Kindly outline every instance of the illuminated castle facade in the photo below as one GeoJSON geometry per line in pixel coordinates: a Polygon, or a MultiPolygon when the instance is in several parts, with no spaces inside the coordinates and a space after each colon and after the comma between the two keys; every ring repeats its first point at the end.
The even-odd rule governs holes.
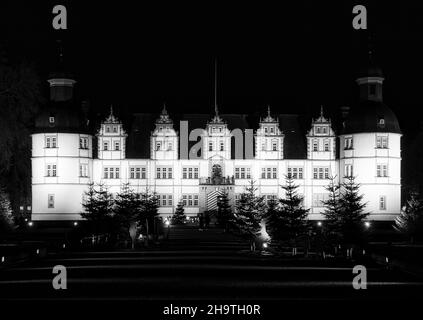
{"type": "Polygon", "coordinates": [[[148,190],[156,192],[160,200],[159,214],[166,217],[173,213],[178,202],[184,201],[186,215],[195,216],[200,212],[216,209],[217,197],[224,191],[228,192],[232,206],[251,180],[255,181],[258,194],[265,196],[266,202],[274,197],[284,197],[284,192],[280,186],[285,184],[285,176],[290,175],[299,186],[298,191],[304,198],[304,206],[310,209],[309,220],[322,220],[322,202],[329,197],[325,189],[331,176],[341,179],[346,176],[355,176],[366,203],[366,211],[370,212],[369,220],[392,221],[400,211],[401,175],[401,133],[396,116],[382,101],[382,85],[384,78],[379,68],[368,68],[357,80],[360,90],[360,103],[352,109],[337,131],[322,109],[318,117],[309,121],[303,130],[298,116],[274,113],[270,110],[254,124],[249,119],[249,115],[219,114],[216,107],[214,116],[199,114],[170,115],[164,106],[160,114],[135,114],[132,123],[126,127],[112,112],[93,131],[72,97],[75,81],[66,73],[56,73],[50,77],[50,103],[36,120],[32,138],[32,221],[80,220],[84,193],[91,182],[104,184],[112,194],[118,193],[123,183],[128,183],[137,192],[148,190]]]}

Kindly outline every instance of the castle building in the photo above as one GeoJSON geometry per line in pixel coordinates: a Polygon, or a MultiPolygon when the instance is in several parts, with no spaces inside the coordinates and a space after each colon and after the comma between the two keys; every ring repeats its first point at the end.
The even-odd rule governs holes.
{"type": "Polygon", "coordinates": [[[159,214],[164,217],[171,215],[179,201],[183,201],[187,216],[195,216],[200,212],[216,209],[218,195],[227,191],[232,206],[250,181],[254,180],[259,194],[264,196],[267,201],[275,197],[284,197],[284,191],[280,186],[285,184],[286,174],[293,178],[300,194],[304,196],[304,206],[310,209],[309,220],[322,220],[323,201],[329,198],[326,187],[331,176],[341,180],[348,176],[355,176],[366,204],[366,211],[370,212],[369,220],[392,221],[400,211],[401,199],[401,133],[396,116],[382,101],[383,77],[380,68],[370,67],[357,80],[360,90],[360,102],[350,112],[337,133],[331,120],[325,116],[323,107],[316,119],[303,125],[299,116],[277,113],[268,108],[266,116],[255,123],[246,114],[220,114],[216,105],[213,117],[202,114],[170,114],[164,105],[160,114],[135,113],[132,123],[126,126],[116,117],[113,108],[94,133],[89,129],[88,122],[73,98],[74,81],[70,75],[63,72],[50,76],[50,103],[37,118],[32,136],[32,221],[80,221],[84,194],[91,182],[104,184],[113,195],[120,192],[122,184],[127,183],[138,193],[148,189],[158,194],[160,203],[159,214]]]}

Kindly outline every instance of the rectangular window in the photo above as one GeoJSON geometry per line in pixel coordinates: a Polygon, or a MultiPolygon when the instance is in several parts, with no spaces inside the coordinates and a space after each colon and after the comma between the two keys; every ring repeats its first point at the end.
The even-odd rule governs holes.
{"type": "Polygon", "coordinates": [[[327,167],[314,167],[313,170],[313,179],[329,179],[329,168],[327,167]]]}
{"type": "Polygon", "coordinates": [[[313,140],[313,151],[317,152],[318,150],[318,140],[313,140]]]}
{"type": "Polygon", "coordinates": [[[79,176],[82,177],[88,177],[88,164],[80,164],[79,171],[79,176]]]}
{"type": "Polygon", "coordinates": [[[108,141],[104,141],[103,144],[103,149],[104,151],[108,151],[109,147],[109,145],[108,141]]]}
{"type": "Polygon", "coordinates": [[[114,141],[114,149],[115,151],[119,151],[120,149],[120,142],[118,141],[114,141]]]}
{"type": "Polygon", "coordinates": [[[184,205],[184,206],[191,207],[195,206],[194,207],[199,205],[199,198],[198,194],[183,194],[182,197],[182,201],[184,205]]]}
{"type": "Polygon", "coordinates": [[[104,167],[103,170],[103,175],[104,179],[119,179],[120,177],[120,168],[118,167],[104,167]]]}
{"type": "Polygon", "coordinates": [[[169,194],[161,194],[159,195],[158,196],[158,201],[160,206],[173,206],[173,195],[169,194]]]}
{"type": "Polygon", "coordinates": [[[347,177],[353,177],[353,165],[351,164],[346,164],[344,168],[344,176],[347,177]]]}
{"type": "Polygon", "coordinates": [[[388,137],[386,136],[377,136],[376,139],[376,148],[383,149],[384,149],[388,148],[388,137]]]}
{"type": "Polygon", "coordinates": [[[213,151],[213,143],[211,142],[209,142],[209,151],[213,151]]]}
{"type": "Polygon", "coordinates": [[[272,144],[272,151],[277,151],[277,142],[273,141],[272,144]]]}
{"type": "Polygon", "coordinates": [[[48,148],[56,148],[57,146],[57,140],[56,136],[46,136],[45,141],[45,147],[48,148]]]}
{"type": "Polygon", "coordinates": [[[221,141],[220,144],[220,151],[224,151],[224,142],[221,141]]]}
{"type": "Polygon", "coordinates": [[[388,177],[388,168],[387,164],[378,164],[377,167],[377,177],[388,177]]]}
{"type": "Polygon", "coordinates": [[[130,179],[146,179],[146,168],[144,167],[132,166],[134,167],[130,167],[130,179]]]}
{"type": "Polygon", "coordinates": [[[197,167],[183,167],[182,175],[182,179],[198,179],[199,177],[199,168],[197,167]]]}
{"type": "Polygon", "coordinates": [[[288,167],[288,178],[295,179],[303,179],[303,168],[301,167],[288,167]]]}
{"type": "Polygon", "coordinates": [[[353,149],[353,138],[351,137],[346,137],[344,140],[344,149],[347,150],[349,149],[353,149]]]}
{"type": "Polygon", "coordinates": [[[54,194],[48,194],[48,208],[54,208],[55,203],[54,199],[55,201],[55,197],[54,194]]]}
{"type": "Polygon", "coordinates": [[[265,168],[262,168],[262,176],[261,174],[262,179],[277,179],[277,168],[275,167],[269,167],[265,168]]]}
{"type": "Polygon", "coordinates": [[[47,164],[46,167],[46,176],[49,177],[56,177],[57,175],[57,169],[56,164],[47,164]]]}
{"type": "Polygon", "coordinates": [[[173,171],[172,167],[157,167],[156,170],[156,178],[159,179],[172,179],[173,177],[173,171]]]}
{"type": "Polygon", "coordinates": [[[264,196],[264,200],[266,205],[269,205],[270,202],[275,200],[277,199],[277,195],[275,194],[265,194],[267,195],[262,195],[264,196]]]}
{"type": "Polygon", "coordinates": [[[324,143],[324,151],[328,152],[330,148],[329,149],[329,145],[330,145],[328,140],[325,140],[324,143]]]}
{"type": "Polygon", "coordinates": [[[79,148],[82,149],[88,149],[88,138],[86,137],[80,137],[79,142],[79,148]]]}
{"type": "Polygon", "coordinates": [[[380,196],[379,199],[379,210],[386,210],[386,197],[384,196],[380,196]]]}
{"type": "Polygon", "coordinates": [[[324,202],[328,200],[329,198],[329,194],[327,193],[314,193],[313,196],[313,201],[312,203],[313,207],[322,207],[324,206],[324,202]]]}
{"type": "Polygon", "coordinates": [[[156,151],[160,151],[161,149],[161,142],[156,142],[156,151]]]}
{"type": "Polygon", "coordinates": [[[250,167],[235,167],[235,179],[251,179],[251,174],[250,167]]]}

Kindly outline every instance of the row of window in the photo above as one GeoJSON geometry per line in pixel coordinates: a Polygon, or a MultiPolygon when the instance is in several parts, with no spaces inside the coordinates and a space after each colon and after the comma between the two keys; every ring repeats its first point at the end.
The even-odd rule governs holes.
{"type": "Polygon", "coordinates": [[[215,145],[213,142],[214,141],[209,141],[209,143],[208,150],[211,151],[225,151],[225,145],[223,141],[220,141],[218,145],[218,150],[216,145],[216,148],[215,145]]]}
{"type": "MultiPolygon", "coordinates": [[[[189,207],[199,207],[199,194],[182,194],[182,202],[184,206],[189,207]]],[[[313,193],[312,207],[323,207],[325,201],[329,199],[329,193],[313,193]]],[[[159,206],[165,207],[173,206],[173,194],[157,194],[159,206]]],[[[386,196],[379,196],[379,210],[387,210],[386,200],[386,196]]],[[[48,208],[55,208],[55,194],[48,194],[48,208]]],[[[267,205],[272,201],[277,200],[277,195],[273,194],[264,195],[264,200],[267,205]]],[[[238,202],[240,199],[240,194],[235,194],[235,202],[238,202]]]]}
{"type": "Polygon", "coordinates": [[[262,151],[277,151],[279,150],[278,145],[278,141],[276,140],[272,140],[271,143],[271,148],[272,149],[268,150],[266,142],[263,142],[262,145],[262,151]]]}
{"type": "MultiPolygon", "coordinates": [[[[57,136],[46,136],[45,139],[45,148],[57,148],[57,136]]],[[[82,149],[88,149],[89,147],[89,142],[88,137],[80,137],[79,140],[79,148],[82,149]]]]}
{"type": "MultiPolygon", "coordinates": [[[[120,167],[103,167],[103,179],[120,179],[120,167]]],[[[147,179],[147,174],[146,167],[130,167],[130,179],[147,179]]],[[[173,179],[173,171],[172,167],[158,167],[156,170],[156,179],[173,179]]],[[[199,167],[183,167],[182,179],[199,179],[199,167]]],[[[330,179],[329,167],[313,167],[313,179],[330,179]]],[[[251,179],[251,172],[249,167],[235,167],[235,179],[251,179]]],[[[299,180],[304,179],[303,168],[301,167],[288,167],[288,177],[292,179],[299,180]]],[[[277,179],[277,167],[268,167],[266,168],[262,168],[261,177],[263,179],[277,179]]],[[[376,177],[388,177],[388,164],[378,164],[376,168],[376,177]]],[[[46,164],[46,177],[57,177],[57,164],[46,164]]],[[[79,177],[89,177],[88,164],[79,164],[79,177]]],[[[344,176],[349,177],[354,176],[353,165],[347,164],[344,168],[344,176]]]]}
{"type": "Polygon", "coordinates": [[[322,151],[326,151],[324,152],[330,151],[330,144],[329,140],[324,140],[323,146],[323,150],[320,149],[319,140],[315,139],[313,139],[313,151],[315,152],[322,151]]]}
{"type": "MultiPolygon", "coordinates": [[[[377,149],[386,149],[389,147],[388,144],[388,136],[381,136],[377,135],[376,138],[376,144],[375,144],[377,149]]],[[[351,137],[345,137],[344,140],[344,149],[346,150],[353,149],[353,138],[351,137]]]]}
{"type": "Polygon", "coordinates": [[[120,151],[121,148],[120,141],[113,141],[113,148],[112,150],[109,141],[103,141],[103,151],[120,151]]]}

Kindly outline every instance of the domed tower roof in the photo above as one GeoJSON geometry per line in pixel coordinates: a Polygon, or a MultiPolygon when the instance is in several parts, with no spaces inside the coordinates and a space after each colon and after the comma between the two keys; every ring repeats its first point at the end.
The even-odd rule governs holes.
{"type": "Polygon", "coordinates": [[[401,134],[399,123],[397,118],[393,111],[381,101],[365,100],[367,101],[362,101],[356,106],[352,110],[349,114],[344,124],[343,134],[361,133],[378,132],[384,132],[397,133],[401,134]]]}
{"type": "Polygon", "coordinates": [[[77,111],[81,108],[74,103],[69,101],[64,101],[62,102],[51,102],[36,116],[34,123],[33,133],[88,133],[89,131],[88,121],[82,111],[77,111]]]}
{"type": "Polygon", "coordinates": [[[359,102],[356,106],[352,108],[344,123],[342,133],[345,134],[371,132],[382,132],[401,133],[397,117],[391,109],[383,103],[383,84],[384,78],[382,69],[376,64],[372,48],[369,52],[368,64],[362,68],[356,81],[358,83],[360,91],[360,97],[359,102]]]}

